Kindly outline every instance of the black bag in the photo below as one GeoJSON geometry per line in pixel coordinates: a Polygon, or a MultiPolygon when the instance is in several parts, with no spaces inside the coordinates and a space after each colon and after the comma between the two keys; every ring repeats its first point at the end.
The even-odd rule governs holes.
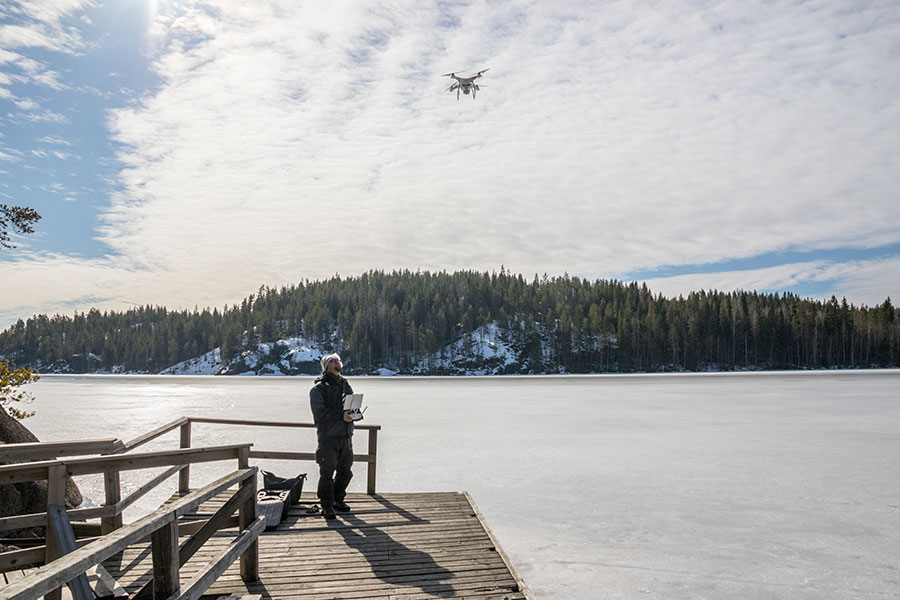
{"type": "Polygon", "coordinates": [[[293,478],[284,478],[267,471],[262,470],[264,485],[264,490],[290,490],[288,502],[291,504],[295,504],[299,501],[303,486],[303,483],[307,476],[307,473],[302,473],[293,478]]]}

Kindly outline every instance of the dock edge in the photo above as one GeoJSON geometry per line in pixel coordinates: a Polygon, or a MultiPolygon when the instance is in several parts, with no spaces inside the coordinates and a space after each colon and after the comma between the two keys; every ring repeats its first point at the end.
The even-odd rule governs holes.
{"type": "Polygon", "coordinates": [[[529,600],[536,600],[535,596],[528,587],[508,556],[500,544],[498,539],[493,532],[487,523],[483,515],[477,507],[472,497],[467,491],[462,491],[474,514],[489,537],[495,549],[510,572],[515,580],[520,592],[529,600]]]}

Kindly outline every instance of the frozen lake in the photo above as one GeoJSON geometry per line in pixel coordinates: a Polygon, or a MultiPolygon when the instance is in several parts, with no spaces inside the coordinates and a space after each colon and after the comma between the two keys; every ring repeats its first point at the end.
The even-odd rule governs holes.
{"type": "MultiPolygon", "coordinates": [[[[900,370],[842,372],[461,378],[351,378],[356,392],[366,393],[366,423],[383,425],[379,436],[378,489],[385,492],[468,490],[535,595],[540,599],[678,598],[900,598],[900,370]]],[[[37,415],[25,423],[43,440],[112,437],[128,440],[182,415],[309,421],[308,393],[312,378],[238,378],[174,376],[46,376],[32,387],[37,415]]],[[[240,429],[196,423],[193,428],[194,446],[252,441],[258,449],[313,451],[315,442],[312,430],[240,429]]],[[[262,461],[259,465],[285,476],[308,470],[315,485],[315,464],[262,461]]],[[[175,489],[175,480],[136,508],[150,510],[175,489]]],[[[177,430],[141,449],[177,448],[177,430]]],[[[102,500],[102,482],[79,480],[86,495],[102,500]]],[[[229,468],[194,468],[193,485],[229,468]]],[[[351,491],[365,491],[365,465],[357,465],[351,491]]],[[[150,478],[146,474],[122,476],[127,488],[150,478]]],[[[357,435],[357,452],[364,452],[366,434],[357,435]]]]}

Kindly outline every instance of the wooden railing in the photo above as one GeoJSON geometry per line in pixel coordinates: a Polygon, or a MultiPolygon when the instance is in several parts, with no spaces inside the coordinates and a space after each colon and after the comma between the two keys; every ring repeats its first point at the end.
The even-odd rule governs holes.
{"type": "Polygon", "coordinates": [[[53,459],[66,456],[105,455],[120,452],[124,447],[123,441],[113,438],[106,439],[62,441],[58,442],[41,442],[6,444],[0,445],[0,458],[3,462],[24,461],[35,461],[53,459]]]}
{"type": "MultiPolygon", "coordinates": [[[[256,516],[256,488],[257,468],[249,466],[250,444],[234,445],[152,452],[148,453],[44,461],[0,466],[0,483],[14,483],[45,479],[48,485],[48,510],[41,525],[46,525],[46,544],[44,548],[33,548],[0,554],[0,570],[19,569],[36,562],[36,552],[42,552],[44,565],[0,591],[4,599],[32,599],[44,594],[47,599],[58,600],[61,585],[68,584],[76,600],[94,597],[83,574],[85,570],[149,536],[153,557],[152,595],[154,599],[173,598],[197,598],[240,554],[242,579],[256,580],[258,572],[258,548],[256,539],[264,527],[264,518],[256,516]],[[65,511],[65,488],[67,476],[115,473],[117,482],[120,471],[168,466],[181,468],[189,464],[224,460],[238,460],[238,470],[189,494],[126,526],[122,526],[78,548],[70,522],[70,517],[86,518],[86,509],[65,511]],[[182,590],[177,571],[216,530],[231,525],[230,517],[236,508],[241,532],[233,543],[182,590]],[[193,510],[201,503],[234,485],[239,485],[239,490],[230,501],[178,548],[178,518],[193,510]]],[[[7,517],[3,528],[19,527],[35,515],[7,517]]],[[[99,507],[108,511],[116,506],[99,507]]]]}
{"type": "MultiPolygon", "coordinates": [[[[252,503],[255,516],[256,467],[250,469],[249,458],[315,461],[315,453],[252,449],[250,444],[192,448],[192,423],[220,424],[254,427],[315,428],[314,423],[241,420],[194,417],[182,417],[126,442],[116,439],[106,439],[0,445],[0,462],[28,460],[34,462],[0,465],[0,483],[46,480],[48,484],[48,511],[0,518],[0,531],[38,527],[47,527],[46,545],[0,553],[0,573],[44,565],[48,567],[59,564],[63,553],[68,561],[78,547],[106,548],[110,540],[121,540],[122,530],[133,531],[135,523],[123,528],[123,511],[177,472],[179,476],[178,490],[181,495],[178,506],[194,506],[203,501],[190,488],[190,469],[192,464],[238,458],[241,473],[253,473],[253,498],[246,500],[250,484],[243,484],[235,499],[224,506],[230,511],[201,524],[183,524],[173,533],[155,533],[161,553],[173,543],[167,536],[174,535],[177,544],[178,535],[204,533],[205,538],[191,538],[178,553],[182,565],[216,529],[236,525],[231,515],[240,503],[242,516],[238,518],[242,530],[251,528],[253,519],[248,516],[252,503]],[[67,477],[103,473],[105,504],[100,507],[65,509],[65,484],[67,477]],[[121,471],[170,466],[123,498],[120,479],[121,471]],[[129,452],[176,429],[180,430],[180,449],[143,453],[129,452]],[[71,521],[101,519],[100,538],[74,539],[71,521]],[[86,458],[69,458],[86,454],[99,455],[86,458]],[[185,547],[194,549],[186,553],[185,547]]],[[[376,494],[377,452],[377,436],[380,426],[356,424],[355,429],[368,432],[368,453],[354,455],[354,461],[367,463],[367,493],[376,494]]],[[[63,574],[28,589],[32,591],[50,584],[48,598],[59,598],[59,587],[72,570],[63,564],[63,574]]],[[[177,584],[169,573],[158,586],[166,590],[177,584]]],[[[169,505],[152,514],[176,512],[182,514],[188,510],[169,505]]],[[[11,586],[0,589],[0,599],[6,598],[11,586]]],[[[150,588],[141,590],[146,596],[150,588]]],[[[249,546],[255,552],[255,542],[249,546]]],[[[150,515],[136,523],[143,523],[150,515]]]]}
{"type": "MultiPolygon", "coordinates": [[[[314,423],[223,419],[200,417],[182,417],[126,442],[111,438],[107,439],[0,445],[0,462],[20,460],[40,460],[77,455],[94,454],[106,455],[127,453],[176,429],[180,429],[180,449],[191,449],[192,423],[220,424],[259,427],[315,428],[314,423]]],[[[146,482],[126,497],[122,497],[119,470],[109,470],[103,473],[105,502],[103,506],[68,510],[70,520],[101,519],[101,533],[106,534],[122,526],[124,510],[174,474],[179,473],[178,491],[182,494],[190,492],[190,462],[175,465],[146,482]]],[[[354,454],[354,461],[368,463],[366,489],[368,494],[376,494],[377,456],[377,435],[381,425],[367,425],[357,424],[354,429],[367,432],[367,454],[354,454]]],[[[44,526],[46,513],[31,514],[0,518],[0,531],[44,526]]],[[[250,458],[315,461],[315,454],[310,452],[291,452],[268,450],[251,450],[250,458]]],[[[4,568],[0,562],[0,572],[4,568]]]]}
{"type": "MultiPolygon", "coordinates": [[[[43,465],[55,464],[57,458],[72,456],[93,455],[107,455],[121,452],[124,447],[122,440],[110,438],[106,439],[8,444],[0,445],[0,463],[28,461],[45,461],[43,465]]],[[[47,516],[45,512],[0,518],[0,531],[45,526],[47,516]]],[[[68,510],[68,517],[72,520],[84,520],[94,518],[110,519],[115,517],[117,508],[124,511],[124,506],[118,507],[112,503],[105,506],[68,510]]],[[[42,466],[33,463],[29,465],[8,465],[5,469],[0,466],[0,472],[4,472],[8,475],[13,472],[19,472],[35,474],[41,473],[42,466]]],[[[0,559],[0,572],[10,565],[0,559]]],[[[1,478],[0,483],[11,483],[1,478]]],[[[35,479],[44,479],[35,475],[35,479]]]]}
{"type": "MultiPolygon", "coordinates": [[[[191,423],[198,423],[219,424],[260,427],[305,428],[315,429],[315,424],[299,422],[265,421],[223,419],[200,417],[186,417],[187,422],[172,422],[168,427],[181,427],[181,447],[190,447],[191,441],[191,423]]],[[[368,464],[367,475],[367,494],[374,495],[376,491],[377,453],[377,436],[382,426],[356,424],[354,429],[358,431],[366,431],[368,436],[367,454],[354,454],[354,462],[364,462],[368,464]]],[[[315,461],[315,453],[303,452],[291,452],[254,449],[250,451],[250,458],[308,461],[315,461]]],[[[189,491],[189,465],[180,473],[179,491],[184,492],[189,491]]]]}

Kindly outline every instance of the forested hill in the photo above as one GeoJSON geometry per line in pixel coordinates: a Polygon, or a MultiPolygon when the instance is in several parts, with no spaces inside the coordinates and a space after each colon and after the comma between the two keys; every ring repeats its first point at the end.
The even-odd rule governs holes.
{"type": "Polygon", "coordinates": [[[889,300],[876,307],[857,307],[833,298],[827,302],[804,300],[790,294],[695,292],[685,298],[665,299],[640,285],[565,276],[529,280],[501,269],[500,273],[460,272],[371,272],[355,277],[306,282],[280,289],[262,288],[238,305],[213,310],[175,311],[149,306],[121,312],[92,311],[71,316],[35,316],[0,333],[0,354],[17,364],[47,372],[243,372],[296,374],[317,372],[319,354],[334,349],[342,353],[348,373],[395,372],[429,374],[456,373],[570,373],[638,371],[890,367],[900,363],[900,313],[889,300]],[[204,360],[208,371],[197,370],[204,360]]]}

